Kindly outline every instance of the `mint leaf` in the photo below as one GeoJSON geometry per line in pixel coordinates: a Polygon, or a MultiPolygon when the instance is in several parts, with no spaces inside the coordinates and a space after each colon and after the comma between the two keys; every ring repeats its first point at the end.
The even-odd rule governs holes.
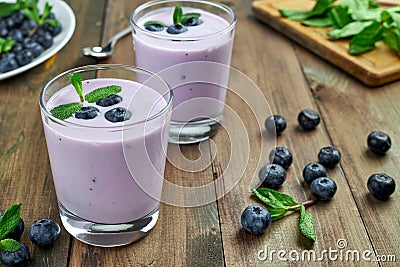
{"type": "Polygon", "coordinates": [[[302,25],[314,27],[322,27],[320,28],[328,27],[332,26],[332,22],[331,21],[328,17],[324,17],[318,18],[319,17],[305,20],[304,19],[301,23],[302,25]]]}
{"type": "Polygon", "coordinates": [[[396,51],[399,57],[400,57],[400,30],[397,28],[385,28],[383,33],[384,39],[384,43],[389,47],[395,51],[396,51]]]}
{"type": "Polygon", "coordinates": [[[190,19],[194,18],[198,18],[202,15],[199,13],[185,13],[187,14],[183,14],[181,19],[181,23],[183,24],[187,24],[185,23],[190,19]]]}
{"type": "Polygon", "coordinates": [[[300,219],[299,224],[300,232],[306,237],[314,242],[316,241],[316,236],[313,217],[310,213],[306,211],[304,206],[302,204],[300,207],[300,219]]]}
{"type": "Polygon", "coordinates": [[[167,27],[167,25],[161,22],[157,21],[146,21],[148,22],[144,23],[144,26],[157,25],[159,25],[165,28],[167,27]]]}
{"type": "Polygon", "coordinates": [[[20,7],[18,3],[6,3],[2,2],[1,4],[0,2],[0,17],[7,17],[11,15],[20,9],[20,7]]]}
{"type": "Polygon", "coordinates": [[[67,75],[75,89],[79,96],[81,102],[84,102],[83,93],[82,81],[82,77],[80,73],[72,73],[74,74],[69,73],[67,75]]]}
{"type": "Polygon", "coordinates": [[[106,98],[114,94],[121,92],[121,86],[111,85],[109,86],[103,87],[96,89],[89,93],[85,95],[85,100],[89,102],[89,103],[93,103],[101,99],[106,98]]]}
{"type": "Polygon", "coordinates": [[[375,47],[375,43],[380,40],[383,40],[383,27],[379,22],[375,21],[371,24],[371,25],[365,28],[357,35],[352,38],[350,42],[349,53],[353,55],[357,55],[374,49],[375,47]]]}
{"type": "Polygon", "coordinates": [[[319,16],[326,15],[326,14],[331,8],[331,4],[337,0],[318,0],[311,11],[294,10],[290,9],[281,9],[279,10],[280,14],[284,17],[286,17],[292,20],[303,20],[308,19],[315,16],[319,16]]]}
{"type": "Polygon", "coordinates": [[[272,205],[276,205],[275,206],[271,208],[289,208],[298,205],[298,203],[290,196],[286,194],[278,192],[278,191],[272,189],[266,188],[259,188],[252,191],[260,200],[264,199],[266,202],[270,202],[272,205]]]}
{"type": "Polygon", "coordinates": [[[371,21],[355,21],[348,24],[342,28],[340,29],[334,29],[332,30],[327,33],[331,38],[336,39],[346,38],[354,36],[362,32],[366,27],[370,26],[373,22],[371,21]]]}
{"type": "Polygon", "coordinates": [[[9,252],[13,252],[17,251],[20,247],[20,246],[19,242],[13,239],[4,239],[0,241],[0,250],[6,251],[9,252]]]}
{"type": "Polygon", "coordinates": [[[342,28],[353,21],[350,14],[348,12],[348,8],[344,6],[333,6],[329,12],[328,11],[327,17],[331,22],[332,25],[334,29],[340,29],[342,28]]]}
{"type": "Polygon", "coordinates": [[[12,204],[5,212],[0,220],[0,240],[4,239],[11,231],[13,231],[18,224],[20,219],[21,205],[22,204],[12,204]]]}
{"type": "Polygon", "coordinates": [[[49,111],[55,117],[62,120],[68,119],[70,117],[80,109],[82,108],[83,104],[78,102],[73,102],[75,103],[63,104],[58,106],[49,111]]]}
{"type": "Polygon", "coordinates": [[[182,7],[180,5],[176,5],[174,10],[173,17],[173,23],[176,24],[181,24],[181,21],[183,13],[182,7]]]}
{"type": "Polygon", "coordinates": [[[278,220],[282,218],[286,215],[287,211],[286,209],[268,209],[268,210],[270,213],[272,221],[274,221],[278,220]]]}

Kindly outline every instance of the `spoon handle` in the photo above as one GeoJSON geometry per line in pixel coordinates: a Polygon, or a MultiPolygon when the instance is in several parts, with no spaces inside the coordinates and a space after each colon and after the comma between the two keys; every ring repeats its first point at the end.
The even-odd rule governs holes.
{"type": "Polygon", "coordinates": [[[108,42],[107,46],[111,46],[111,48],[113,48],[117,41],[126,35],[131,32],[131,27],[129,26],[127,27],[116,34],[112,37],[111,38],[108,42]]]}

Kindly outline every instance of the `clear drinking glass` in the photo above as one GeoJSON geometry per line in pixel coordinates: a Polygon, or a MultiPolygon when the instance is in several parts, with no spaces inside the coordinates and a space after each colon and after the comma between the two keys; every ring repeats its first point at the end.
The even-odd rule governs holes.
{"type": "Polygon", "coordinates": [[[221,3],[199,0],[183,0],[179,1],[165,0],[158,0],[145,3],[135,9],[130,18],[132,29],[136,66],[155,72],[166,80],[174,91],[174,99],[169,142],[182,144],[199,142],[208,138],[216,133],[221,123],[229,77],[229,73],[236,21],[236,17],[232,9],[221,3]],[[177,5],[182,7],[183,15],[194,13],[200,14],[201,24],[196,26],[187,26],[187,31],[179,34],[169,34],[166,27],[161,31],[152,31],[145,28],[145,23],[151,21],[161,22],[168,26],[174,24],[173,14],[177,5]]]}
{"type": "Polygon", "coordinates": [[[89,244],[106,247],[124,245],[144,237],[154,226],[158,218],[160,200],[162,188],[173,96],[169,86],[163,79],[150,72],[135,67],[120,65],[92,65],[69,70],[57,76],[46,84],[40,94],[39,101],[46,140],[61,219],[66,230],[77,239],[89,244]],[[74,116],[64,120],[59,119],[51,113],[51,109],[61,104],[81,102],[67,75],[81,73],[84,95],[97,88],[113,85],[121,86],[122,90],[118,95],[122,97],[122,101],[111,106],[103,107],[93,103],[82,102],[84,106],[95,106],[100,112],[94,119],[79,119],[74,116]],[[131,112],[131,118],[122,122],[111,122],[105,119],[105,112],[118,107],[123,107],[131,112]]]}

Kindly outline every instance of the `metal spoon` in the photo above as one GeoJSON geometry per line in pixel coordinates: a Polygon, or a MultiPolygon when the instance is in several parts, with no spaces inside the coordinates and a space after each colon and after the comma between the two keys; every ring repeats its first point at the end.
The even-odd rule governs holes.
{"type": "Polygon", "coordinates": [[[90,47],[86,47],[82,49],[82,53],[83,55],[97,58],[104,58],[108,57],[112,55],[114,51],[114,47],[118,40],[125,36],[126,35],[131,32],[131,28],[130,26],[122,30],[113,36],[104,47],[96,46],[90,47]]]}

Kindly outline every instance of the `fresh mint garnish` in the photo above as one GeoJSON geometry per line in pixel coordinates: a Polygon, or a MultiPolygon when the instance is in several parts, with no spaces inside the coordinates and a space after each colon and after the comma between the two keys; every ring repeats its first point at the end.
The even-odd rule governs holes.
{"type": "Polygon", "coordinates": [[[83,107],[83,104],[79,102],[75,102],[73,103],[63,104],[56,107],[51,110],[50,113],[55,117],[62,120],[68,119],[70,117],[83,107]]]}
{"type": "Polygon", "coordinates": [[[20,219],[21,208],[21,204],[13,204],[7,209],[0,220],[0,250],[9,251],[9,252],[13,252],[19,249],[19,247],[20,247],[18,242],[12,239],[5,239],[6,236],[12,231],[13,231],[18,224],[20,219]]]}
{"type": "Polygon", "coordinates": [[[306,211],[304,205],[301,205],[300,208],[300,214],[299,227],[302,234],[306,237],[314,242],[316,241],[316,236],[313,217],[310,213],[306,211]]]}
{"type": "Polygon", "coordinates": [[[76,91],[79,96],[81,102],[84,102],[83,92],[82,81],[82,77],[80,73],[71,73],[67,74],[67,75],[69,79],[70,79],[71,83],[74,87],[76,91]]]}
{"type": "Polygon", "coordinates": [[[89,93],[85,95],[85,100],[90,103],[93,103],[101,99],[106,98],[114,94],[118,94],[122,90],[121,86],[111,85],[109,86],[103,87],[96,89],[89,93]]]}
{"type": "Polygon", "coordinates": [[[181,24],[181,21],[183,13],[182,7],[180,5],[176,5],[174,10],[173,17],[173,23],[176,24],[181,24]]]}
{"type": "Polygon", "coordinates": [[[7,37],[6,39],[0,37],[0,54],[8,52],[12,49],[15,43],[15,42],[11,37],[7,37]]]}
{"type": "Polygon", "coordinates": [[[148,22],[144,23],[144,26],[159,25],[162,27],[166,28],[167,26],[167,25],[161,22],[157,21],[146,21],[148,22]]]}
{"type": "Polygon", "coordinates": [[[317,0],[312,10],[306,11],[302,10],[280,9],[279,11],[282,16],[292,20],[299,20],[304,25],[316,27],[323,27],[332,26],[332,30],[328,31],[328,36],[335,40],[347,38],[351,39],[349,45],[349,54],[354,55],[358,55],[366,52],[375,49],[377,42],[382,41],[400,56],[400,6],[382,8],[378,3],[373,0],[343,0],[338,4],[334,4],[335,0],[317,0]]]}
{"type": "Polygon", "coordinates": [[[186,24],[189,19],[196,18],[198,18],[202,15],[199,13],[186,13],[188,14],[183,14],[181,18],[181,22],[182,24],[186,24]]]}
{"type": "Polygon", "coordinates": [[[287,215],[288,212],[296,211],[300,210],[300,219],[299,224],[300,232],[309,239],[315,242],[316,240],[316,236],[314,226],[314,222],[311,213],[305,211],[305,206],[310,206],[316,203],[316,200],[310,200],[300,204],[292,197],[286,194],[281,193],[275,190],[267,188],[259,188],[252,191],[255,196],[262,202],[266,205],[268,210],[270,213],[272,221],[275,221],[280,219],[287,215]]]}

